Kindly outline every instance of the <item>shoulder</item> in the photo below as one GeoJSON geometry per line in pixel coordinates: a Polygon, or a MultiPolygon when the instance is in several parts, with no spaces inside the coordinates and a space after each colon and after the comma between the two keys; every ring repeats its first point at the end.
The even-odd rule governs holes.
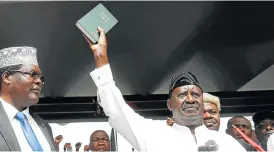
{"type": "Polygon", "coordinates": [[[37,124],[44,126],[46,126],[46,127],[51,129],[51,128],[47,121],[43,119],[39,116],[35,114],[33,114],[31,115],[37,124]]]}

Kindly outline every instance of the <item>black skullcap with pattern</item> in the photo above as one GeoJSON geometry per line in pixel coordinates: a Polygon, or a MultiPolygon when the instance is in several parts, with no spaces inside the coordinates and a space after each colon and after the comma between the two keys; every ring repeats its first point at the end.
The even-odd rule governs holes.
{"type": "Polygon", "coordinates": [[[197,86],[203,91],[197,79],[194,74],[193,74],[189,72],[181,72],[183,73],[179,73],[172,77],[170,86],[169,87],[169,98],[170,98],[172,93],[175,88],[187,85],[195,85],[197,86]]]}

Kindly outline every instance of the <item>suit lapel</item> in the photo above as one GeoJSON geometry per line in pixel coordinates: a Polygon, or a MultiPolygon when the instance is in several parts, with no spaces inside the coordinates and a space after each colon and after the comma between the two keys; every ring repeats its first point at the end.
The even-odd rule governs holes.
{"type": "Polygon", "coordinates": [[[17,138],[14,132],[7,115],[5,112],[3,107],[1,103],[0,104],[0,131],[7,144],[9,147],[10,151],[21,151],[17,138]]]}
{"type": "Polygon", "coordinates": [[[40,119],[42,118],[37,117],[39,116],[33,115],[32,116],[35,120],[39,127],[43,133],[43,134],[48,142],[50,146],[52,151],[56,151],[56,146],[55,148],[53,141],[54,143],[53,139],[53,136],[50,135],[52,135],[49,131],[45,122],[40,119]]]}

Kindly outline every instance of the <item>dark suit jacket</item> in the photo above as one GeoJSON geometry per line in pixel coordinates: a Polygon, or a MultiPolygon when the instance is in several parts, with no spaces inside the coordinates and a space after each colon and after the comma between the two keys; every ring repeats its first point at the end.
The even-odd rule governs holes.
{"type": "MultiPolygon", "coordinates": [[[[0,104],[0,151],[21,151],[18,141],[11,125],[7,115],[5,112],[3,107],[1,103],[0,104]]],[[[43,119],[36,115],[32,115],[32,116],[40,128],[47,140],[50,146],[52,151],[57,151],[54,142],[52,131],[50,125],[43,120],[43,119]]]]}

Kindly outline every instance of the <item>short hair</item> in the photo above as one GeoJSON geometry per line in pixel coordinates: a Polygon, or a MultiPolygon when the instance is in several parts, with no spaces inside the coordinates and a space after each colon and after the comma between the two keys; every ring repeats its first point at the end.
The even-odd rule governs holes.
{"type": "Polygon", "coordinates": [[[220,98],[211,94],[207,93],[203,93],[203,102],[206,103],[212,103],[216,105],[219,110],[220,112],[221,110],[220,98]]]}
{"type": "Polygon", "coordinates": [[[19,70],[22,66],[22,64],[18,64],[20,65],[13,65],[1,68],[0,69],[0,77],[1,75],[0,84],[0,92],[2,89],[2,74],[7,71],[19,70]]]}

